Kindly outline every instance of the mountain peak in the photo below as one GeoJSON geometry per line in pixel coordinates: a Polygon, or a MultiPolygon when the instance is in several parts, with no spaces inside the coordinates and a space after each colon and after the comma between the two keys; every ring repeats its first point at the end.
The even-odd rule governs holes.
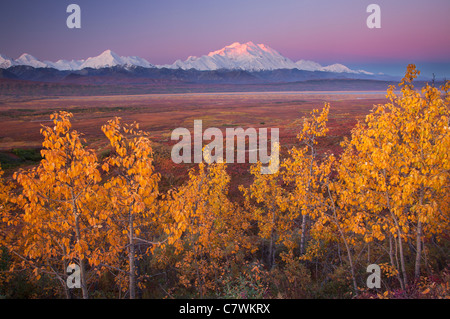
{"type": "Polygon", "coordinates": [[[167,65],[159,66],[175,69],[180,68],[185,70],[190,69],[196,69],[201,71],[210,70],[227,69],[231,70],[236,69],[250,71],[256,71],[282,69],[295,69],[309,71],[317,71],[339,73],[347,73],[371,75],[371,73],[363,70],[355,71],[341,64],[335,64],[324,67],[317,62],[305,60],[300,60],[295,63],[282,55],[277,51],[265,44],[255,44],[252,40],[245,43],[235,42],[220,49],[199,57],[195,56],[189,56],[185,61],[177,60],[171,65],[167,65]]]}
{"type": "Polygon", "coordinates": [[[111,57],[118,58],[119,56],[111,50],[109,49],[108,49],[104,51],[98,56],[101,57],[99,56],[106,57],[111,57]]]}
{"type": "Polygon", "coordinates": [[[251,41],[245,43],[235,42],[219,50],[213,51],[208,54],[208,56],[220,55],[224,56],[228,55],[228,56],[232,55],[234,56],[246,54],[251,54],[255,52],[277,52],[269,47],[268,47],[263,44],[256,44],[251,41]]]}
{"type": "Polygon", "coordinates": [[[144,59],[135,56],[127,57],[122,57],[118,55],[112,51],[108,49],[101,53],[100,55],[86,59],[80,66],[81,69],[87,67],[96,69],[100,68],[118,66],[130,66],[130,65],[143,67],[150,68],[155,67],[144,59]]]}
{"type": "Polygon", "coordinates": [[[322,68],[325,71],[337,73],[359,73],[356,71],[352,70],[343,64],[337,63],[322,68]]]}
{"type": "Polygon", "coordinates": [[[105,67],[111,67],[120,64],[118,60],[117,62],[116,56],[114,56],[111,50],[106,50],[99,55],[97,56],[88,58],[81,66],[81,68],[96,68],[94,69],[105,67]]]}
{"type": "Polygon", "coordinates": [[[37,68],[44,68],[48,67],[48,65],[40,61],[36,58],[30,54],[26,53],[23,53],[19,58],[15,60],[16,64],[19,65],[24,65],[31,66],[37,68]]]}
{"type": "Polygon", "coordinates": [[[295,63],[283,56],[275,50],[263,44],[256,44],[251,41],[245,43],[235,42],[220,49],[209,53],[200,57],[190,56],[184,61],[177,60],[174,64],[167,66],[170,68],[192,69],[203,70],[234,69],[257,71],[262,70],[285,69],[290,69],[295,68],[295,63]]]}
{"type": "Polygon", "coordinates": [[[16,63],[13,59],[12,59],[4,55],[0,54],[0,68],[4,68],[5,69],[10,67],[17,64],[16,63]]]}
{"type": "Polygon", "coordinates": [[[34,60],[38,61],[38,59],[33,56],[32,55],[27,53],[23,53],[18,59],[15,60],[18,61],[34,61],[34,60]]]}
{"type": "Polygon", "coordinates": [[[249,41],[245,43],[240,44],[242,43],[238,42],[235,42],[230,45],[226,46],[226,48],[254,48],[259,46],[261,45],[256,45],[254,42],[250,41],[249,41]]]}
{"type": "Polygon", "coordinates": [[[299,70],[314,71],[318,71],[322,70],[323,66],[318,63],[313,61],[307,60],[300,60],[296,62],[296,65],[299,70]]]}

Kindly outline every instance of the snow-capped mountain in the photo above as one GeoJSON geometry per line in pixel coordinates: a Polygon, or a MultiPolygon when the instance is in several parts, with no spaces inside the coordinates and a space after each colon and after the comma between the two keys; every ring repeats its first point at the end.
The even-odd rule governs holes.
{"type": "Polygon", "coordinates": [[[353,70],[342,64],[338,63],[326,66],[323,66],[316,62],[312,61],[302,60],[296,61],[296,65],[299,70],[314,71],[319,71],[337,73],[347,73],[358,74],[373,75],[373,73],[367,71],[361,70],[353,70]]]}
{"type": "Polygon", "coordinates": [[[148,68],[155,67],[144,59],[136,56],[127,57],[123,57],[119,56],[110,50],[106,50],[98,56],[89,58],[82,62],[78,69],[88,68],[88,67],[97,69],[107,67],[111,67],[120,65],[121,66],[138,66],[148,68]]]}
{"type": "Polygon", "coordinates": [[[0,68],[5,69],[15,65],[17,65],[15,61],[14,60],[10,58],[0,54],[0,68]]]}
{"type": "Polygon", "coordinates": [[[155,68],[155,66],[146,60],[137,56],[130,56],[128,57],[121,57],[122,61],[122,65],[126,65],[137,66],[147,68],[155,68]]]}
{"type": "Polygon", "coordinates": [[[85,60],[70,60],[72,61],[64,60],[58,60],[57,62],[45,61],[43,62],[45,63],[50,67],[57,69],[61,71],[70,70],[79,70],[81,66],[85,60]]]}
{"type": "Polygon", "coordinates": [[[36,68],[44,68],[49,66],[43,62],[38,60],[38,59],[31,55],[26,53],[23,53],[19,58],[15,60],[17,66],[18,65],[25,65],[30,66],[36,68]]]}
{"type": "Polygon", "coordinates": [[[124,57],[118,55],[110,50],[106,50],[98,56],[80,60],[59,60],[55,62],[47,61],[41,61],[29,54],[25,53],[21,55],[18,59],[14,60],[4,56],[0,55],[0,68],[8,68],[17,65],[22,65],[31,66],[35,68],[54,68],[61,71],[70,70],[80,70],[88,67],[96,69],[117,66],[138,66],[148,68],[153,68],[154,66],[146,60],[142,58],[134,56],[124,57]]]}
{"type": "Polygon", "coordinates": [[[314,61],[302,60],[295,62],[285,57],[275,50],[264,44],[256,44],[249,42],[243,44],[236,42],[219,50],[213,51],[208,54],[199,57],[193,56],[188,57],[185,61],[177,60],[173,64],[157,66],[161,68],[164,67],[172,69],[182,69],[186,70],[190,69],[205,70],[230,69],[237,69],[249,71],[274,70],[277,69],[296,69],[308,71],[320,71],[338,73],[350,73],[371,75],[372,73],[362,70],[355,71],[341,64],[334,64],[325,67],[314,61]]]}
{"type": "Polygon", "coordinates": [[[21,65],[31,66],[35,68],[54,68],[61,71],[75,71],[87,68],[97,69],[118,66],[126,66],[124,67],[136,66],[146,68],[161,68],[208,71],[223,69],[230,70],[260,71],[282,69],[295,69],[309,71],[320,71],[324,72],[358,74],[367,75],[372,75],[374,74],[363,70],[353,70],[341,64],[335,64],[323,66],[316,62],[307,60],[301,60],[294,62],[268,46],[263,44],[256,44],[249,42],[243,44],[236,42],[219,50],[213,51],[208,54],[199,57],[193,56],[188,57],[185,61],[178,60],[169,65],[160,65],[156,66],[144,59],[136,56],[120,56],[110,50],[106,50],[99,55],[85,59],[68,61],[62,59],[55,62],[47,61],[41,61],[29,54],[23,54],[16,60],[0,55],[0,67],[5,69],[12,66],[21,65]]]}
{"type": "Polygon", "coordinates": [[[236,42],[219,50],[210,52],[209,54],[199,57],[191,56],[185,61],[178,60],[171,65],[161,66],[174,69],[179,68],[186,70],[188,69],[207,70],[230,69],[238,69],[250,71],[270,70],[279,69],[291,69],[296,67],[295,63],[289,59],[283,56],[275,50],[263,44],[256,44],[249,42],[243,44],[236,42]]]}
{"type": "Polygon", "coordinates": [[[324,68],[318,63],[313,61],[305,60],[300,60],[295,63],[297,69],[301,70],[312,71],[320,71],[324,68]]]}
{"type": "Polygon", "coordinates": [[[356,71],[350,69],[344,65],[337,63],[338,64],[334,64],[327,66],[323,67],[322,70],[324,71],[338,73],[358,73],[360,72],[356,71]]]}

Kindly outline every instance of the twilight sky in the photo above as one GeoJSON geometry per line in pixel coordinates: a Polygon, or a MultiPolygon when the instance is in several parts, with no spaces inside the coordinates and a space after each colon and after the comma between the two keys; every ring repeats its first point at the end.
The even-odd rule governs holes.
{"type": "Polygon", "coordinates": [[[0,53],[15,59],[25,51],[42,60],[79,59],[97,55],[109,48],[122,56],[135,55],[140,56],[155,64],[173,63],[176,59],[185,59],[191,55],[199,56],[221,48],[234,42],[245,42],[264,43],[294,61],[301,59],[313,60],[322,64],[343,63],[351,68],[396,75],[403,74],[408,63],[415,63],[427,76],[434,72],[438,77],[450,76],[450,0],[240,0],[129,0],[125,1],[101,0],[0,0],[0,53]],[[66,25],[66,8],[71,2],[81,6],[81,29],[68,29],[66,25]],[[381,29],[369,29],[366,25],[366,8],[371,2],[381,6],[381,29]]]}

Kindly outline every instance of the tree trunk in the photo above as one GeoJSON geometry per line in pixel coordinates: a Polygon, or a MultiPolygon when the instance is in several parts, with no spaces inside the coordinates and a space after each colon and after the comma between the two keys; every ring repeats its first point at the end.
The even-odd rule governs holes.
{"type": "MultiPolygon", "coordinates": [[[[403,286],[406,288],[408,284],[404,257],[403,246],[401,236],[401,230],[396,217],[392,210],[390,203],[390,199],[389,195],[386,191],[385,194],[387,202],[387,205],[389,212],[391,215],[395,225],[397,228],[397,233],[399,246],[400,260],[401,267],[402,273],[403,286]]],[[[384,170],[384,176],[386,179],[386,173],[384,170]]]]}
{"type": "MultiPolygon", "coordinates": [[[[72,188],[71,192],[72,196],[72,207],[75,220],[75,226],[76,240],[78,244],[80,243],[81,239],[81,234],[79,220],[79,214],[77,205],[73,190],[72,188]]],[[[87,299],[89,298],[86,280],[86,278],[85,263],[84,258],[79,258],[80,274],[81,287],[82,291],[82,295],[83,299],[87,299]]]]}
{"type": "Polygon", "coordinates": [[[80,272],[81,286],[83,299],[89,299],[88,291],[87,287],[86,278],[85,263],[84,259],[80,259],[79,261],[80,265],[80,272]]]}
{"type": "Polygon", "coordinates": [[[400,230],[398,230],[398,237],[399,247],[400,259],[402,274],[404,286],[406,288],[408,285],[407,275],[406,271],[405,264],[404,256],[403,247],[400,230]]]}
{"type": "Polygon", "coordinates": [[[275,224],[275,209],[273,208],[271,209],[272,215],[272,228],[270,237],[269,250],[268,262],[269,268],[270,269],[274,266],[275,262],[275,242],[274,244],[275,238],[275,230],[274,232],[275,224]]]}
{"type": "Polygon", "coordinates": [[[420,275],[421,262],[422,246],[422,223],[420,220],[420,216],[419,219],[417,227],[416,249],[415,269],[415,280],[419,279],[420,275]]]}
{"type": "Polygon", "coordinates": [[[131,299],[135,299],[136,297],[136,279],[135,258],[135,248],[134,241],[133,214],[132,209],[133,205],[131,205],[129,213],[129,298],[131,299]]]}
{"type": "Polygon", "coordinates": [[[348,258],[351,270],[353,288],[356,296],[358,296],[358,290],[355,273],[353,261],[350,248],[343,229],[341,228],[337,214],[335,205],[330,190],[329,184],[327,182],[327,189],[329,198],[331,202],[333,215],[331,216],[333,221],[338,229],[343,241],[346,248],[348,258]]]}
{"type": "Polygon", "coordinates": [[[306,233],[306,226],[307,216],[306,214],[302,214],[301,234],[300,243],[300,253],[301,255],[305,254],[306,233]]]}
{"type": "Polygon", "coordinates": [[[342,233],[341,234],[346,248],[349,261],[350,265],[352,278],[353,286],[356,296],[358,295],[358,290],[356,280],[355,272],[354,268],[353,261],[350,249],[343,233],[341,229],[338,230],[342,233]]]}
{"type": "Polygon", "coordinates": [[[274,242],[275,236],[273,228],[272,230],[269,241],[269,249],[267,261],[269,270],[270,268],[271,270],[275,263],[275,247],[274,242]]]}
{"type": "MultiPolygon", "coordinates": [[[[68,287],[67,280],[66,281],[62,280],[62,284],[64,288],[65,296],[66,294],[66,299],[73,299],[73,297],[71,291],[68,287]]],[[[66,271],[68,267],[68,262],[64,261],[63,264],[63,273],[66,273],[66,271]]],[[[65,248],[64,250],[64,255],[66,255],[65,248]]]]}
{"type": "Polygon", "coordinates": [[[393,250],[392,243],[392,234],[389,233],[389,254],[391,265],[395,267],[397,271],[397,278],[399,281],[401,287],[404,291],[405,288],[403,284],[403,282],[398,271],[398,265],[399,264],[395,263],[393,250]]]}

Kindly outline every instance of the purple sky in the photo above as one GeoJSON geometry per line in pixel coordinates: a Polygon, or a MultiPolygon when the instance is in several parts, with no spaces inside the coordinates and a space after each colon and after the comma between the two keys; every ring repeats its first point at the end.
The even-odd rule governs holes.
{"type": "Polygon", "coordinates": [[[435,72],[437,76],[450,76],[450,0],[444,0],[281,0],[229,0],[225,1],[209,0],[166,0],[162,1],[136,0],[121,1],[91,0],[0,0],[0,53],[15,58],[26,51],[42,60],[79,59],[97,55],[108,48],[120,55],[138,55],[155,64],[173,63],[177,59],[185,59],[190,55],[202,55],[235,42],[251,41],[268,45],[292,60],[307,59],[323,64],[342,63],[352,68],[362,68],[369,71],[396,74],[403,74],[407,63],[415,63],[426,72],[435,72]],[[80,5],[82,12],[82,29],[68,29],[66,25],[66,8],[71,2],[80,5]],[[381,6],[381,29],[369,29],[366,25],[366,8],[371,2],[381,6]]]}

